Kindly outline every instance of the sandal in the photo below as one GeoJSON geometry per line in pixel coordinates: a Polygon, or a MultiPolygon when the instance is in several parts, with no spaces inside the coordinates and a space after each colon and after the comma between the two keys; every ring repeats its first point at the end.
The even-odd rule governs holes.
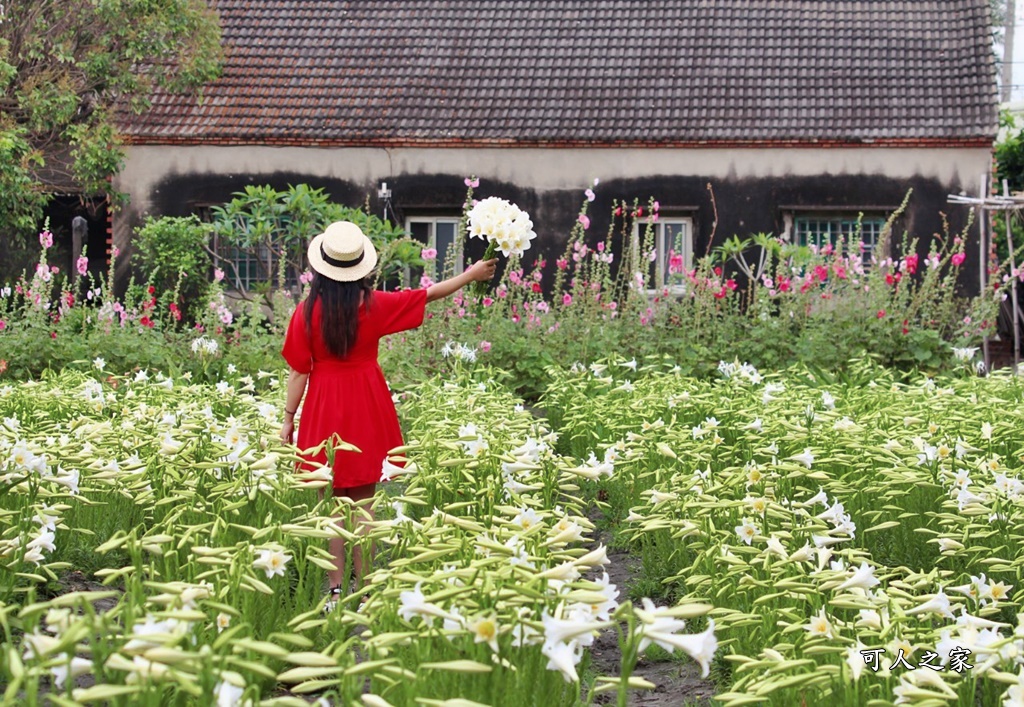
{"type": "Polygon", "coordinates": [[[343,589],[341,585],[337,585],[329,590],[327,597],[327,602],[326,602],[323,610],[325,614],[329,614],[333,612],[334,608],[336,607],[343,595],[343,589]]]}

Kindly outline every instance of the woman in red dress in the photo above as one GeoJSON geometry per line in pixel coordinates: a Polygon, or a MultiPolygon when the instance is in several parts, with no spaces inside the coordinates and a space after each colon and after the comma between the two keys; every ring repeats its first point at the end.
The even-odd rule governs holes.
{"type": "MultiPolygon", "coordinates": [[[[377,358],[379,340],[384,336],[421,326],[427,302],[447,297],[473,281],[488,281],[494,277],[496,260],[480,261],[461,274],[427,288],[395,292],[372,291],[370,276],[378,260],[374,246],[357,225],[349,222],[335,222],[309,243],[308,260],[314,273],[309,297],[296,308],[287,330],[282,354],[290,367],[281,439],[291,443],[294,431],[294,416],[305,393],[306,397],[296,446],[304,450],[316,448],[334,437],[353,445],[361,451],[336,451],[333,467],[333,493],[357,503],[373,497],[387,452],[403,444],[397,413],[377,358]]],[[[333,594],[337,594],[342,583],[345,563],[343,538],[334,538],[329,545],[336,569],[328,573],[333,594]]],[[[313,455],[303,455],[305,468],[312,470],[328,462],[325,450],[313,455]]],[[[359,547],[353,549],[352,557],[356,578],[362,580],[364,565],[359,547]]]]}

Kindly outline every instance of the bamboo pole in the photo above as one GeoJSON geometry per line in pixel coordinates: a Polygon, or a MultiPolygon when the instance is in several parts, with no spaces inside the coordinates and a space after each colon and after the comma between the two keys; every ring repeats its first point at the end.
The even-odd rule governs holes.
{"type": "MultiPolygon", "coordinates": [[[[986,239],[986,226],[989,214],[983,205],[980,209],[979,226],[979,270],[980,292],[983,296],[987,290],[986,277],[987,256],[986,239]]],[[[989,350],[989,340],[987,330],[983,336],[982,346],[984,363],[986,375],[990,370],[991,361],[989,350]]],[[[984,205],[986,198],[987,177],[983,173],[980,178],[980,201],[984,205]]]]}

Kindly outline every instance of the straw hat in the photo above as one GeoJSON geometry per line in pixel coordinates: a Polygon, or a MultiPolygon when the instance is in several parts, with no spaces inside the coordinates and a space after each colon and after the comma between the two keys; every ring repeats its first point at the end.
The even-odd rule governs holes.
{"type": "Polygon", "coordinates": [[[377,264],[377,253],[372,243],[356,224],[345,221],[330,223],[324,232],[313,238],[308,249],[308,260],[313,270],[330,279],[338,281],[357,281],[368,275],[377,264]]]}

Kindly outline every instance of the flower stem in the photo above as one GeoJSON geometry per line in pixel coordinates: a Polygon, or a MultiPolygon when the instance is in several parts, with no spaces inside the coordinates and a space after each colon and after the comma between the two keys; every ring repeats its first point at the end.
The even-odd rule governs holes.
{"type": "MultiPolygon", "coordinates": [[[[490,291],[491,287],[491,282],[475,282],[472,293],[478,297],[482,297],[490,291]]],[[[488,260],[495,257],[496,249],[496,244],[492,239],[488,244],[483,257],[483,260],[488,260]]]]}

